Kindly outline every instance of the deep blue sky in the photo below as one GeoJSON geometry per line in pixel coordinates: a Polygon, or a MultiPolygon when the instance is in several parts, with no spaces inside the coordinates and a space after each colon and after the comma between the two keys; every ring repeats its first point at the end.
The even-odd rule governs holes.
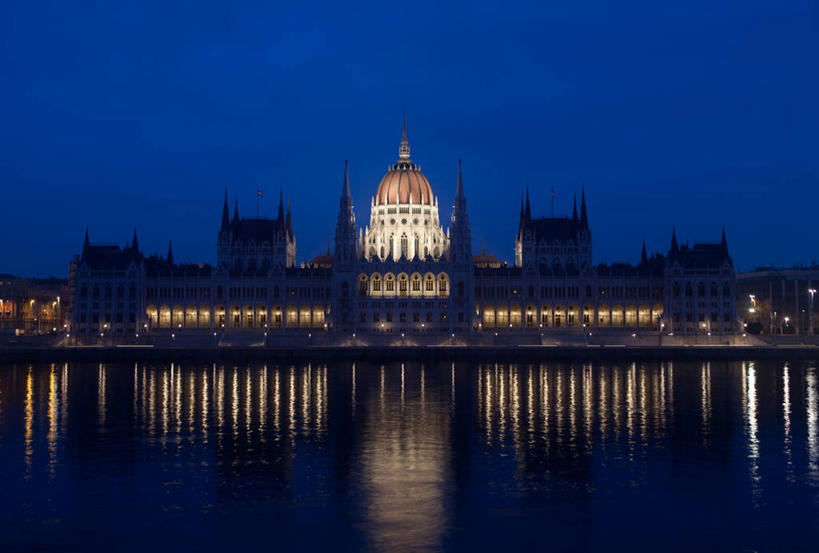
{"type": "Polygon", "coordinates": [[[370,198],[388,165],[396,159],[402,113],[406,111],[413,159],[421,165],[441,203],[441,220],[448,225],[458,158],[462,158],[474,245],[511,260],[521,192],[528,180],[535,214],[548,214],[551,187],[557,190],[556,212],[569,213],[572,196],[585,180],[596,262],[637,260],[644,237],[650,251],[666,251],[674,223],[682,240],[717,240],[724,223],[733,256],[740,268],[819,259],[819,233],[814,219],[819,193],[819,8],[813,0],[642,2],[575,1],[557,4],[380,2],[352,7],[343,1],[311,6],[300,2],[43,2],[5,1],[0,22],[0,271],[24,275],[66,275],[69,257],[80,249],[86,224],[94,241],[125,243],[137,226],[143,250],[165,252],[172,238],[176,260],[213,262],[224,188],[239,196],[242,213],[254,214],[256,186],[265,190],[262,213],[274,215],[280,186],[291,199],[300,261],[325,249],[334,227],[344,161],[348,157],[359,226],[368,222],[370,198]]]}

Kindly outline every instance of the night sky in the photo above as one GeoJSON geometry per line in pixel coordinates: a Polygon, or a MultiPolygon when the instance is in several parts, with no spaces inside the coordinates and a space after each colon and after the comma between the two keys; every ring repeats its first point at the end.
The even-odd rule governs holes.
{"type": "Polygon", "coordinates": [[[0,23],[0,272],[28,276],[67,275],[69,258],[80,250],[87,224],[93,242],[126,243],[136,225],[143,251],[165,253],[171,239],[176,261],[213,262],[225,186],[244,215],[255,215],[256,187],[263,189],[262,215],[275,215],[280,187],[291,201],[300,262],[326,249],[334,230],[344,162],[348,158],[358,226],[368,223],[370,199],[389,164],[395,162],[405,112],[413,161],[420,164],[439,198],[441,221],[448,227],[459,157],[462,161],[474,245],[511,262],[521,193],[528,181],[535,215],[550,213],[550,189],[556,189],[555,213],[566,215],[585,181],[595,262],[637,261],[644,238],[650,251],[667,251],[673,224],[681,240],[717,241],[723,224],[738,268],[819,260],[819,235],[814,217],[819,196],[819,3],[813,0],[642,2],[575,1],[548,7],[511,3],[380,2],[352,7],[343,1],[311,6],[300,2],[50,2],[4,1],[0,23]]]}

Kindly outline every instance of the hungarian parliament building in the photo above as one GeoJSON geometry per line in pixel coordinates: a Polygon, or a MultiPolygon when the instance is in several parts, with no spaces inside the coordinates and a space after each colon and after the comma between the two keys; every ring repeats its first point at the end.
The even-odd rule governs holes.
{"type": "Polygon", "coordinates": [[[216,264],[175,264],[170,246],[166,256],[142,254],[136,234],[126,247],[93,243],[87,232],[81,253],[73,258],[70,271],[73,300],[72,329],[75,337],[169,335],[277,334],[345,337],[431,333],[448,337],[531,333],[542,338],[546,333],[613,332],[732,334],[737,332],[735,271],[723,229],[720,241],[680,245],[672,229],[668,252],[648,255],[644,243],[639,264],[592,264],[592,231],[583,192],[578,212],[576,199],[571,217],[540,217],[533,213],[528,195],[521,202],[518,231],[514,238],[515,264],[502,263],[490,255],[473,253],[465,187],[459,162],[449,228],[440,224],[438,199],[425,175],[412,160],[405,126],[397,159],[380,182],[372,198],[368,226],[357,228],[346,163],[341,187],[333,250],[298,265],[296,243],[289,203],[286,209],[280,196],[277,218],[242,217],[236,204],[231,215],[226,191],[216,242],[216,264]]]}

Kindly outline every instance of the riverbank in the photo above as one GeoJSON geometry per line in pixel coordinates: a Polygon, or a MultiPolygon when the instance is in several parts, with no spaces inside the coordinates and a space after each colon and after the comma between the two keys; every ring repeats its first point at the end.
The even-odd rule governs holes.
{"type": "Polygon", "coordinates": [[[68,362],[165,361],[234,362],[257,361],[276,363],[304,362],[321,363],[336,361],[356,362],[429,361],[471,361],[490,362],[595,361],[726,360],[772,359],[785,361],[796,360],[819,360],[819,347],[812,345],[747,345],[628,346],[621,345],[597,346],[512,345],[496,346],[355,346],[239,347],[133,346],[95,347],[8,347],[0,349],[0,362],[13,363],[40,362],[68,362]]]}

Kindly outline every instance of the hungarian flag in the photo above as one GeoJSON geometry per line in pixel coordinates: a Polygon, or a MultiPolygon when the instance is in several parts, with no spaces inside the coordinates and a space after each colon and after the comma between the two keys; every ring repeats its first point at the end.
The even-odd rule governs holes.
{"type": "Polygon", "coordinates": [[[257,195],[258,197],[262,197],[264,196],[263,192],[259,189],[257,187],[257,195]]]}

